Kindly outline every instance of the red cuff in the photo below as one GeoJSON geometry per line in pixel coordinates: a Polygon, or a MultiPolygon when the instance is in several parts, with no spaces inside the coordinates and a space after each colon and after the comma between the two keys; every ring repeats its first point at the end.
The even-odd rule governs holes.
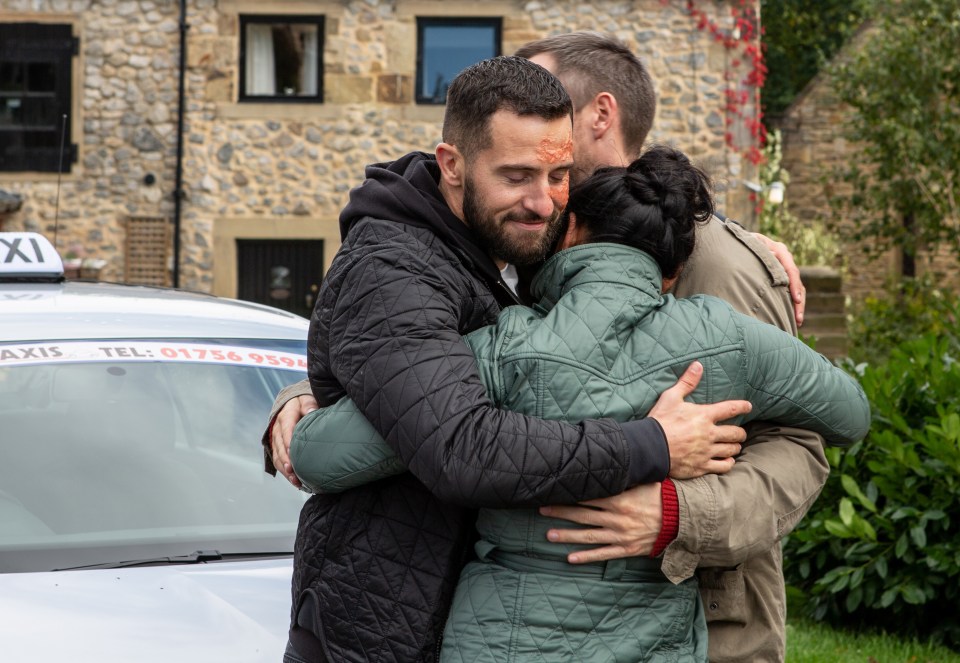
{"type": "Polygon", "coordinates": [[[679,507],[676,489],[671,479],[667,478],[661,484],[662,510],[662,523],[660,532],[653,546],[650,557],[658,557],[677,536],[679,527],[679,507]]]}

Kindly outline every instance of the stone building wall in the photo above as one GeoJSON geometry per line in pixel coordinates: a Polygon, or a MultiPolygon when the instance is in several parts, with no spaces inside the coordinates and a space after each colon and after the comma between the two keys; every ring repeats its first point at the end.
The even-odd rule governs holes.
{"type": "MultiPolygon", "coordinates": [[[[860,152],[858,145],[844,138],[844,127],[853,110],[842,103],[831,86],[829,76],[822,74],[815,78],[790,106],[779,123],[783,137],[781,166],[791,175],[788,193],[791,210],[801,222],[823,221],[844,226],[844,220],[836,218],[828,202],[830,197],[850,190],[850,186],[833,175],[860,152]]],[[[842,254],[843,290],[846,295],[853,299],[882,294],[886,283],[899,278],[902,273],[899,251],[892,250],[876,258],[867,257],[868,241],[846,244],[842,254]]],[[[935,274],[939,283],[960,288],[960,272],[955,254],[946,249],[922,253],[916,259],[917,276],[927,272],[935,274]]],[[[862,32],[849,48],[855,48],[864,40],[873,37],[870,32],[862,32]]]]}
{"type": "MultiPolygon", "coordinates": [[[[610,32],[625,40],[648,65],[658,87],[659,105],[651,140],[683,148],[716,179],[719,209],[749,222],[750,206],[743,180],[756,180],[755,167],[728,146],[725,90],[744,76],[727,51],[693,22],[683,1],[639,0],[494,0],[480,3],[463,0],[187,0],[187,62],[181,229],[180,286],[225,295],[236,294],[236,238],[324,238],[327,265],[339,243],[337,217],[350,189],[362,180],[364,164],[394,158],[414,149],[432,151],[439,139],[443,107],[415,105],[416,16],[503,16],[502,50],[508,54],[529,40],[582,28],[610,32]],[[239,18],[240,14],[324,14],[324,104],[238,103],[239,18]]],[[[179,31],[179,3],[173,0],[0,0],[0,21],[70,22],[81,41],[74,68],[75,114],[70,120],[80,157],[58,187],[56,175],[0,173],[0,188],[23,196],[21,209],[0,217],[0,229],[52,232],[56,215],[59,248],[106,261],[102,278],[124,280],[125,219],[130,216],[172,217],[177,134],[179,31]]],[[[722,26],[731,23],[729,3],[703,0],[702,5],[722,26]]]]}

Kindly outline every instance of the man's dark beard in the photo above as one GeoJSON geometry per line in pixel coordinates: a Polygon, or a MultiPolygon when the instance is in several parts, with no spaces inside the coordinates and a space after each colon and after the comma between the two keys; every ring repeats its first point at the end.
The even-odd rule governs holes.
{"type": "MultiPolygon", "coordinates": [[[[522,245],[506,235],[502,226],[493,218],[485,215],[479,204],[471,179],[465,178],[463,208],[464,220],[477,237],[480,245],[489,255],[517,266],[533,265],[543,261],[554,247],[562,230],[562,225],[559,213],[555,213],[553,217],[546,220],[547,228],[537,241],[528,242],[522,245]]],[[[527,221],[538,221],[543,220],[535,214],[521,219],[509,215],[508,220],[527,221]]]]}

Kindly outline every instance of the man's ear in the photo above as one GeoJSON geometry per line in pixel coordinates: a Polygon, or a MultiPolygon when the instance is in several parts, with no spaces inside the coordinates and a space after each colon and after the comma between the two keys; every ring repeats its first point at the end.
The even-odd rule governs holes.
{"type": "Polygon", "coordinates": [[[464,174],[464,158],[456,146],[442,142],[436,146],[436,157],[440,169],[441,179],[447,186],[457,188],[463,186],[464,174]]]}
{"type": "Polygon", "coordinates": [[[593,113],[593,120],[591,126],[594,138],[598,140],[602,138],[610,132],[615,132],[610,135],[615,136],[619,123],[619,107],[616,99],[610,92],[600,92],[594,98],[592,103],[593,113]]]}

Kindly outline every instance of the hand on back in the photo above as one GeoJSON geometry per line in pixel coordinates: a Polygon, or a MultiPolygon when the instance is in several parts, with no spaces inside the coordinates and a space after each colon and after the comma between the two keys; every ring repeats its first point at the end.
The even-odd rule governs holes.
{"type": "Polygon", "coordinates": [[[662,394],[648,415],[659,422],[666,436],[670,453],[670,477],[677,479],[695,478],[709,473],[727,473],[734,465],[734,457],[740,452],[741,444],[747,437],[742,427],[718,423],[749,412],[753,406],[747,401],[733,400],[710,404],[694,404],[683,400],[695,390],[703,374],[703,366],[698,362],[694,362],[687,369],[675,385],[662,394]]]}

